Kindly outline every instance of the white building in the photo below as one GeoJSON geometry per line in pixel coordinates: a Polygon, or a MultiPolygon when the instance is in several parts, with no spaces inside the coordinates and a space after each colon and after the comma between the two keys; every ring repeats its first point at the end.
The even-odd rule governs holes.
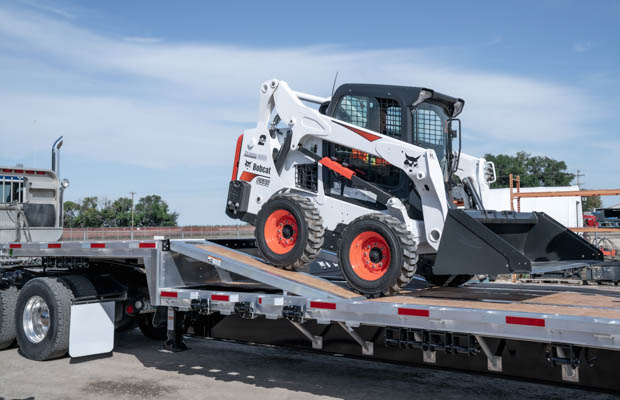
{"type": "MultiPolygon", "coordinates": [[[[570,197],[556,197],[524,198],[520,199],[520,209],[523,212],[538,211],[545,213],[564,225],[568,227],[583,227],[583,222],[582,201],[580,196],[574,196],[570,197]]],[[[488,193],[487,198],[483,200],[487,209],[492,210],[510,210],[510,188],[503,188],[501,189],[491,189],[488,193]]],[[[524,193],[535,192],[547,192],[576,191],[580,190],[578,186],[567,186],[565,187],[528,187],[519,189],[524,193]]],[[[513,199],[515,212],[517,209],[517,199],[513,199]]]]}

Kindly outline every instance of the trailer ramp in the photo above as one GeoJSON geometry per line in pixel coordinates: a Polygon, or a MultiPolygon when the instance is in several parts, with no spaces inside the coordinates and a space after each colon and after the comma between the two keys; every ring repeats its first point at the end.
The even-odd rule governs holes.
{"type": "Polygon", "coordinates": [[[170,241],[170,247],[171,251],[211,265],[215,267],[250,279],[295,295],[316,298],[339,299],[352,299],[363,298],[362,296],[323,279],[301,272],[284,270],[264,263],[250,255],[207,241],[192,242],[194,241],[170,241]]]}

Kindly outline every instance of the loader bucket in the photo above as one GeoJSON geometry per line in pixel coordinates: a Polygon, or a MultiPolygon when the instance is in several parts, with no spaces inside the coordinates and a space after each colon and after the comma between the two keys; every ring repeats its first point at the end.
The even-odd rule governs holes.
{"type": "Polygon", "coordinates": [[[603,255],[600,250],[544,213],[540,212],[481,211],[475,210],[449,209],[433,269],[433,273],[438,275],[483,274],[501,274],[522,272],[539,273],[582,266],[602,261],[603,255]]]}

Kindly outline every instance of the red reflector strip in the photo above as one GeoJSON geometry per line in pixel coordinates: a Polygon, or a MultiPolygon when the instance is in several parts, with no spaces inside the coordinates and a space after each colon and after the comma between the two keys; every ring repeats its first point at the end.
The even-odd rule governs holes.
{"type": "Polygon", "coordinates": [[[18,249],[22,247],[22,245],[20,244],[10,244],[9,247],[11,249],[18,249]]]}
{"type": "Polygon", "coordinates": [[[178,293],[177,292],[167,291],[162,291],[160,294],[161,297],[177,298],[178,297],[178,293]]]}
{"type": "Polygon", "coordinates": [[[227,295],[218,295],[215,294],[211,295],[211,300],[216,301],[229,301],[229,296],[227,295]]]}
{"type": "Polygon", "coordinates": [[[7,173],[11,173],[14,172],[10,169],[2,169],[2,172],[7,173]]]}
{"type": "Polygon", "coordinates": [[[262,299],[263,298],[259,297],[258,302],[260,304],[262,304],[262,299]]]}
{"type": "Polygon", "coordinates": [[[429,314],[429,310],[423,309],[400,308],[398,308],[398,309],[398,315],[414,316],[421,317],[429,317],[430,313],[429,314]]]}
{"type": "Polygon", "coordinates": [[[506,323],[509,324],[513,324],[530,326],[545,327],[545,321],[544,319],[536,318],[516,317],[510,316],[506,316],[506,323]]]}
{"type": "Polygon", "coordinates": [[[326,309],[335,310],[336,308],[336,304],[334,303],[321,302],[315,301],[311,301],[310,303],[310,307],[313,308],[326,309]]]}
{"type": "Polygon", "coordinates": [[[39,175],[45,175],[45,172],[43,171],[37,171],[36,174],[39,175]]]}
{"type": "Polygon", "coordinates": [[[90,246],[90,248],[105,248],[106,246],[106,244],[104,243],[91,243],[90,246]]]}
{"type": "Polygon", "coordinates": [[[56,248],[61,248],[61,244],[59,243],[49,243],[47,247],[49,248],[47,249],[56,248]]]}
{"type": "Polygon", "coordinates": [[[156,243],[139,243],[139,248],[156,248],[156,243]]]}
{"type": "Polygon", "coordinates": [[[24,173],[24,170],[19,169],[15,169],[14,171],[13,169],[13,173],[22,174],[24,173]]]}

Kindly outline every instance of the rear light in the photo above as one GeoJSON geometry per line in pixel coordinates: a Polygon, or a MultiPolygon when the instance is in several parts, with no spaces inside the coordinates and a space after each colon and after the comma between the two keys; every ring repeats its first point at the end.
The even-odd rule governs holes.
{"type": "Polygon", "coordinates": [[[233,181],[237,179],[239,162],[241,149],[243,140],[243,134],[239,136],[236,144],[236,148],[234,161],[232,175],[231,180],[233,181]]]}

